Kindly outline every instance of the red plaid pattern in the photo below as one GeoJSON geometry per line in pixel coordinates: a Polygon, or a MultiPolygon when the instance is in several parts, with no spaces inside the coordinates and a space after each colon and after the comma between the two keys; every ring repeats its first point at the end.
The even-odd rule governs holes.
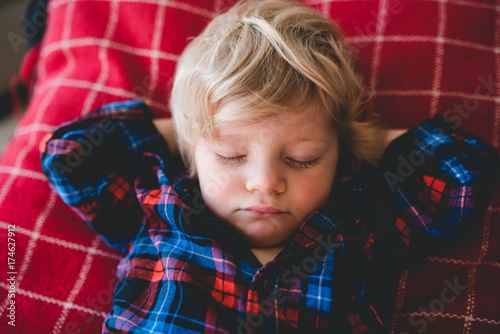
{"type": "MultiPolygon", "coordinates": [[[[114,270],[120,255],[106,246],[50,189],[41,170],[38,146],[44,136],[60,124],[109,102],[143,97],[157,116],[169,116],[167,101],[176,61],[189,36],[197,35],[211,18],[234,1],[230,0],[204,1],[200,0],[92,1],[51,0],[48,9],[49,23],[36,66],[36,81],[30,104],[0,162],[0,224],[2,244],[6,244],[8,225],[15,225],[16,313],[16,328],[8,325],[8,288],[5,266],[0,275],[0,331],[10,333],[95,333],[100,331],[102,322],[110,306],[115,279],[114,270]]],[[[500,82],[500,13],[498,1],[336,0],[307,0],[309,4],[337,20],[344,29],[348,40],[359,51],[367,84],[373,89],[374,97],[369,109],[382,112],[391,126],[409,128],[438,112],[478,134],[498,148],[500,144],[500,87],[494,83],[500,82]]],[[[498,332],[500,327],[499,295],[497,283],[500,276],[500,244],[493,242],[500,234],[500,195],[498,191],[488,209],[484,222],[449,249],[427,260],[423,267],[401,272],[394,294],[396,308],[391,327],[392,333],[485,333],[498,332]]],[[[7,264],[7,249],[0,253],[0,262],[7,264]]],[[[431,189],[440,190],[433,183],[431,189]]]]}
{"type": "Polygon", "coordinates": [[[409,239],[410,231],[408,225],[400,218],[398,218],[396,222],[396,226],[401,233],[402,234],[401,236],[404,243],[407,247],[409,244],[409,239]]]}
{"type": "MultiPolygon", "coordinates": [[[[127,195],[131,188],[131,186],[126,180],[121,177],[116,177],[111,184],[109,189],[113,194],[113,198],[117,201],[121,201],[128,205],[131,205],[133,198],[127,195]]],[[[117,203],[113,203],[114,206],[117,203]]]]}

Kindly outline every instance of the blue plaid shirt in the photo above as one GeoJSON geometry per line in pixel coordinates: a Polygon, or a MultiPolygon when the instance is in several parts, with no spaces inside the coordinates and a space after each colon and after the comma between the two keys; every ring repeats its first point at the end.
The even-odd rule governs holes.
{"type": "Polygon", "coordinates": [[[468,224],[483,213],[493,190],[499,182],[500,160],[496,151],[477,137],[456,127],[446,119],[438,116],[409,131],[389,145],[378,167],[364,167],[355,173],[340,165],[328,204],[311,213],[294,237],[273,261],[262,266],[238,233],[212,215],[204,204],[197,180],[188,179],[180,161],[169,156],[166,144],[152,123],[152,116],[146,105],[138,100],[107,105],[57,129],[45,145],[42,155],[43,170],[58,193],[111,246],[128,252],[118,269],[119,282],[114,292],[113,305],[103,326],[104,333],[326,333],[376,333],[384,331],[384,320],[380,305],[381,269],[393,264],[409,264],[422,257],[436,240],[452,237],[462,225],[468,224]]]}

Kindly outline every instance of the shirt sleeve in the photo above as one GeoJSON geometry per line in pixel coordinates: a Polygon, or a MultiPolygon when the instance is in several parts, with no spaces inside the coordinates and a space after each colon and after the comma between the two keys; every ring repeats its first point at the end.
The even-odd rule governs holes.
{"type": "Polygon", "coordinates": [[[394,232],[387,232],[389,228],[385,226],[386,235],[398,235],[400,247],[393,247],[392,252],[401,251],[401,254],[390,254],[393,259],[406,252],[414,256],[423,255],[436,240],[452,238],[463,227],[482,216],[491,198],[493,191],[500,183],[500,160],[497,151],[487,143],[475,135],[457,127],[443,116],[437,115],[419,126],[412,129],[392,142],[387,149],[381,161],[384,182],[387,188],[388,201],[379,204],[388,209],[395,206],[396,218],[390,219],[391,228],[394,232]]]}
{"type": "Polygon", "coordinates": [[[144,214],[136,196],[134,188],[134,180],[141,171],[141,164],[146,157],[142,153],[149,152],[164,157],[168,156],[168,149],[166,143],[152,122],[152,114],[142,101],[130,101],[128,102],[109,104],[61,126],[41,145],[42,157],[42,169],[47,176],[51,185],[65,202],[69,205],[112,247],[125,251],[129,243],[138,233],[144,214]]]}

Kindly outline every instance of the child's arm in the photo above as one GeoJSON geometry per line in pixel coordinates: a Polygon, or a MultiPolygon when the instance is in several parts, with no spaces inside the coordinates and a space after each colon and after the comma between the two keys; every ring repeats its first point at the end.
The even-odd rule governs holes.
{"type": "Polygon", "coordinates": [[[42,167],[50,182],[62,199],[76,211],[94,230],[100,234],[110,246],[126,251],[128,243],[137,235],[144,214],[134,191],[134,181],[139,174],[144,180],[155,180],[144,175],[145,168],[141,168],[148,160],[143,156],[143,152],[151,152],[163,157],[168,155],[165,142],[152,123],[152,115],[146,106],[140,101],[130,101],[128,102],[111,104],[98,109],[58,128],[42,146],[42,167]]]}
{"type": "Polygon", "coordinates": [[[179,157],[179,150],[178,145],[176,140],[173,126],[173,122],[171,118],[162,118],[153,120],[153,123],[166,142],[171,156],[174,157],[179,157]]]}
{"type": "Polygon", "coordinates": [[[385,149],[387,149],[387,145],[388,147],[390,143],[408,131],[408,129],[390,129],[387,131],[385,145],[385,149]]]}
{"type": "Polygon", "coordinates": [[[383,170],[383,177],[393,201],[389,199],[381,199],[384,210],[390,210],[391,205],[397,214],[397,219],[389,222],[390,226],[381,227],[387,247],[394,258],[405,258],[401,254],[409,250],[410,256],[422,254],[434,240],[453,237],[461,227],[480,217],[488,204],[494,189],[500,182],[500,159],[496,150],[473,134],[458,128],[448,120],[439,115],[434,118],[400,136],[393,132],[396,138],[390,143],[380,162],[380,166],[383,170]],[[393,235],[397,235],[401,247],[388,246],[393,235]]]}

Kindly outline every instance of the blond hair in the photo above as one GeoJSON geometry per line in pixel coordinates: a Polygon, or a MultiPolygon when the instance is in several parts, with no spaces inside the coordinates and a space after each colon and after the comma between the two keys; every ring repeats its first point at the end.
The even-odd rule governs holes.
{"type": "Polygon", "coordinates": [[[194,145],[199,135],[206,139],[217,140],[216,131],[218,126],[234,120],[261,119],[291,110],[296,110],[314,105],[320,107],[327,115],[339,135],[340,145],[350,156],[354,169],[363,162],[375,163],[380,154],[379,131],[374,121],[362,121],[364,107],[368,99],[367,91],[363,83],[358,59],[343,40],[340,28],[332,21],[324,17],[320,13],[297,2],[268,0],[240,2],[227,12],[216,17],[197,38],[193,39],[181,56],[177,68],[170,102],[175,130],[182,158],[191,171],[191,177],[195,174],[193,156],[194,145]]]}

